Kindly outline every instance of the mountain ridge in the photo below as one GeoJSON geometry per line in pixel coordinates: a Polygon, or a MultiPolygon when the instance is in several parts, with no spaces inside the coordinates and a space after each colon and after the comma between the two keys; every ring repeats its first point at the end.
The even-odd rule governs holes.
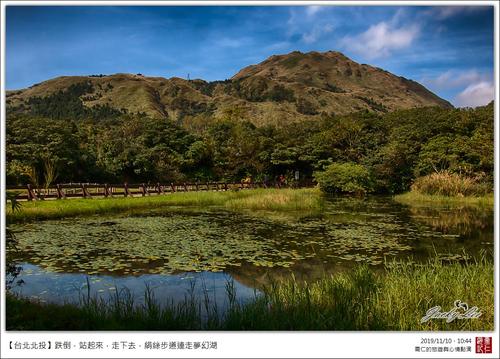
{"type": "Polygon", "coordinates": [[[56,77],[24,89],[7,91],[7,112],[33,112],[33,103],[51,102],[59,94],[76,96],[85,108],[105,107],[119,112],[142,113],[154,118],[167,118],[180,123],[188,124],[227,117],[229,112],[233,117],[236,108],[239,117],[246,119],[257,125],[278,125],[306,119],[313,119],[322,114],[344,114],[366,110],[380,113],[407,108],[437,106],[447,108],[453,107],[449,102],[439,97],[417,82],[393,74],[382,69],[365,64],[359,64],[337,51],[303,53],[296,50],[288,54],[271,56],[260,63],[244,67],[228,80],[210,82],[200,79],[188,80],[177,77],[167,78],[121,73],[111,75],[65,76],[56,77]]]}

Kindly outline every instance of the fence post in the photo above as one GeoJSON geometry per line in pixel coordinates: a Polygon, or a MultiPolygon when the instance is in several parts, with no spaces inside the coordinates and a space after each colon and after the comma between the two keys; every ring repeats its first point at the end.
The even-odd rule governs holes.
{"type": "Polygon", "coordinates": [[[88,191],[88,190],[85,184],[81,184],[81,186],[83,193],[83,197],[86,198],[90,198],[92,197],[88,191]]]}
{"type": "Polygon", "coordinates": [[[146,195],[146,187],[144,183],[142,183],[141,186],[141,193],[143,197],[146,195]]]}
{"type": "Polygon", "coordinates": [[[34,193],[30,184],[27,184],[28,197],[28,201],[33,201],[31,200],[36,199],[36,195],[34,193]]]}
{"type": "Polygon", "coordinates": [[[105,184],[104,185],[104,196],[107,197],[111,195],[110,193],[110,189],[107,183],[105,184]]]}
{"type": "Polygon", "coordinates": [[[184,187],[184,191],[187,192],[188,192],[188,188],[186,183],[185,181],[183,185],[184,187]]]}
{"type": "Polygon", "coordinates": [[[172,193],[176,192],[176,189],[174,183],[171,183],[171,187],[172,193]]]}
{"type": "Polygon", "coordinates": [[[157,192],[159,196],[162,192],[162,188],[159,182],[157,184],[157,192]]]}
{"type": "Polygon", "coordinates": [[[128,187],[128,183],[126,181],[124,184],[124,196],[126,197],[130,195],[130,192],[128,187]]]}
{"type": "Polygon", "coordinates": [[[199,191],[199,184],[198,180],[195,184],[196,190],[197,191],[199,191]]]}
{"type": "Polygon", "coordinates": [[[227,182],[224,182],[224,190],[227,191],[228,189],[228,187],[227,182]]]}
{"type": "Polygon", "coordinates": [[[57,198],[60,199],[64,198],[66,197],[64,191],[62,189],[61,185],[59,184],[56,185],[57,191],[57,198]]]}

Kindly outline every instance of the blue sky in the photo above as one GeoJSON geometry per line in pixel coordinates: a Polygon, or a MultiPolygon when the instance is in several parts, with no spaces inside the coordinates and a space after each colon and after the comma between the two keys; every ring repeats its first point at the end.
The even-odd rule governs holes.
{"type": "Polygon", "coordinates": [[[12,6],[7,6],[6,18],[6,89],[22,88],[61,75],[109,74],[121,72],[168,77],[176,76],[217,80],[229,78],[243,67],[260,62],[274,54],[282,54],[297,50],[304,52],[336,50],[342,52],[355,61],[378,66],[396,74],[419,81],[440,96],[459,106],[474,106],[486,104],[494,97],[493,69],[494,15],[492,7],[354,6],[313,6],[169,7],[154,7],[12,6]]]}

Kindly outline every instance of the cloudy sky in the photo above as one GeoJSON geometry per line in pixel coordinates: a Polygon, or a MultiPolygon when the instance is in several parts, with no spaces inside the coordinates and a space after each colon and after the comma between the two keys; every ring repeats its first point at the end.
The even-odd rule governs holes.
{"type": "Polygon", "coordinates": [[[208,80],[222,80],[228,78],[245,66],[260,62],[269,56],[298,50],[302,52],[336,50],[342,52],[355,61],[375,65],[398,75],[416,80],[456,106],[475,106],[487,104],[494,97],[493,62],[494,21],[492,7],[365,6],[189,7],[53,7],[7,6],[6,18],[6,89],[23,88],[47,79],[63,75],[111,74],[119,72],[140,73],[150,76],[202,78],[208,80]]]}

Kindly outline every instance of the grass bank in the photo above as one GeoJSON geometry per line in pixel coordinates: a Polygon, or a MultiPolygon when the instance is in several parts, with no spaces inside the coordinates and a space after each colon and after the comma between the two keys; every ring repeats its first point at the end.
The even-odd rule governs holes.
{"type": "Polygon", "coordinates": [[[493,183],[484,178],[484,174],[468,175],[450,172],[451,171],[443,170],[445,171],[435,172],[428,175],[416,178],[411,186],[412,192],[416,192],[424,194],[449,196],[451,197],[455,196],[478,197],[486,195],[491,192],[493,183]]]}
{"type": "Polygon", "coordinates": [[[453,196],[437,195],[423,194],[415,191],[411,191],[406,193],[394,196],[395,200],[401,203],[415,205],[423,205],[452,206],[479,206],[493,208],[494,204],[494,197],[493,193],[487,195],[477,196],[453,196]]]}
{"type": "Polygon", "coordinates": [[[52,200],[27,202],[22,202],[22,211],[12,211],[7,208],[7,219],[12,222],[35,220],[54,219],[85,215],[112,213],[134,210],[149,209],[178,206],[190,206],[201,207],[218,206],[233,210],[279,210],[283,211],[304,210],[316,210],[321,208],[322,201],[320,192],[316,189],[254,189],[248,190],[217,192],[179,192],[171,194],[131,198],[127,197],[80,199],[52,200]]]}
{"type": "Polygon", "coordinates": [[[6,304],[6,330],[461,330],[474,331],[493,330],[494,296],[493,265],[488,259],[472,263],[444,265],[437,260],[424,265],[394,264],[388,266],[385,273],[376,274],[366,266],[361,266],[351,272],[328,277],[313,283],[300,283],[292,279],[283,283],[276,283],[263,289],[263,295],[244,305],[237,303],[233,285],[228,282],[227,291],[228,311],[223,315],[207,297],[199,299],[188,296],[182,303],[160,306],[150,290],[145,291],[144,305],[134,305],[132,297],[118,295],[108,302],[88,298],[83,301],[81,306],[44,304],[34,303],[8,294],[6,304]],[[432,319],[422,324],[421,319],[431,307],[441,306],[443,312],[452,309],[455,300],[460,300],[471,306],[477,306],[482,313],[478,319],[458,320],[448,323],[442,319],[432,319]]]}

